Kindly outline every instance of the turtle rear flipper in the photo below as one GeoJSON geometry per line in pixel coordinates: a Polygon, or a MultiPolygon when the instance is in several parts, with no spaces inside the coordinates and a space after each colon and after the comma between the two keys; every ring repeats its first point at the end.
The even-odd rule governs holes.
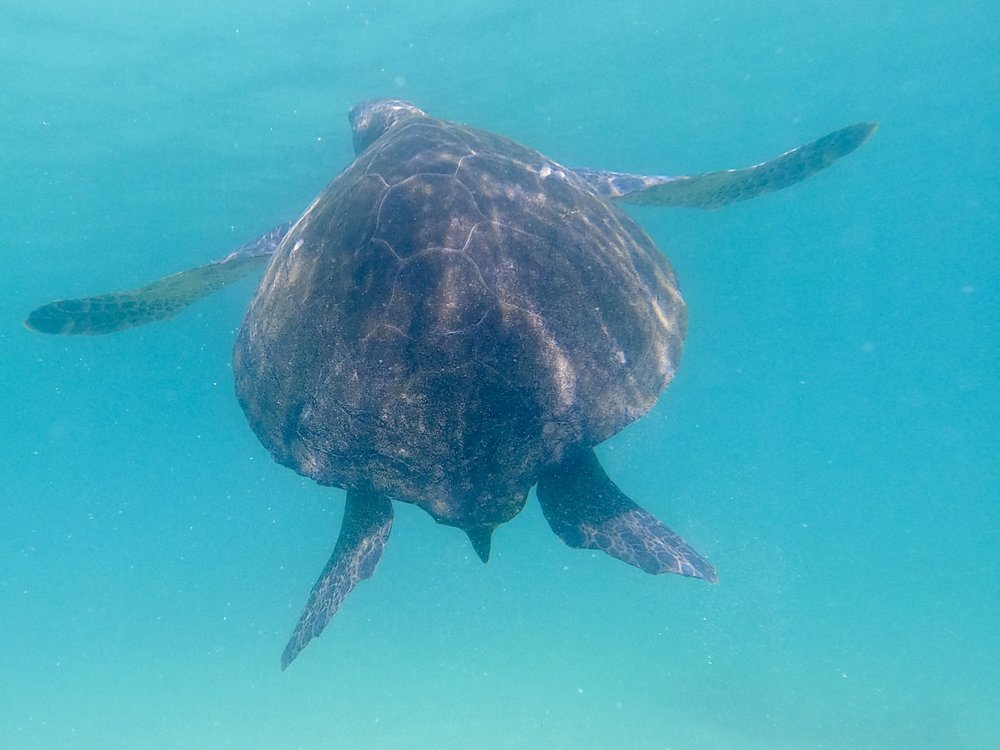
{"type": "Polygon", "coordinates": [[[858,148],[875,132],[878,124],[863,122],[833,132],[819,139],[786,152],[774,158],[746,168],[718,171],[689,176],[650,176],[584,169],[574,170],[603,196],[629,203],[658,206],[715,209],[787,187],[806,179],[858,148]]]}
{"type": "Polygon", "coordinates": [[[332,555],[313,587],[306,605],[281,658],[281,668],[285,669],[312,638],[320,634],[346,597],[361,580],[371,577],[375,571],[391,529],[393,512],[390,500],[376,493],[348,490],[342,526],[332,555]]]}
{"type": "Polygon", "coordinates": [[[173,317],[194,302],[246,276],[265,264],[291,226],[284,223],[218,261],[168,276],[136,289],[87,297],[59,300],[44,305],[31,312],[25,322],[26,327],[39,333],[69,335],[97,335],[110,333],[173,317]]]}
{"type": "Polygon", "coordinates": [[[539,479],[536,492],[546,518],[554,532],[568,545],[575,548],[597,549],[652,574],[673,573],[717,582],[716,570],[677,534],[631,500],[611,481],[600,464],[594,451],[589,449],[547,469],[539,479]]]}

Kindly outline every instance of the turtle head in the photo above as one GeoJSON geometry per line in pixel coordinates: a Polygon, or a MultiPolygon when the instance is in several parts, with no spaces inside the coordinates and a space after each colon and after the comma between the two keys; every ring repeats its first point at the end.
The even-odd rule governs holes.
{"type": "Polygon", "coordinates": [[[415,116],[426,117],[426,113],[404,100],[382,98],[368,100],[358,104],[349,111],[349,119],[354,133],[353,142],[356,155],[358,155],[387,130],[401,120],[415,116]]]}

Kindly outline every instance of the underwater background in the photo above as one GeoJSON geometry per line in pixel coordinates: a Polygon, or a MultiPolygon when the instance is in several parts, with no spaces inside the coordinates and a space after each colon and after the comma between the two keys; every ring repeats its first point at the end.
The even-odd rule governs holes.
{"type": "Polygon", "coordinates": [[[0,445],[0,750],[427,748],[958,750],[1000,748],[1000,256],[1000,54],[1000,6],[995,2],[826,1],[414,2],[0,1],[0,445]],[[790,189],[714,212],[629,208],[675,265],[690,310],[689,338],[678,376],[654,411],[597,449],[611,477],[718,566],[720,583],[647,575],[601,554],[569,549],[550,532],[535,501],[495,533],[493,558],[482,566],[463,534],[402,503],[379,571],[285,673],[278,657],[336,537],[344,496],[274,464],[249,429],[232,391],[231,347],[254,282],[241,282],[170,321],[103,338],[43,337],[21,327],[28,310],[51,299],[129,288],[218,257],[297,214],[353,156],[346,110],[358,100],[383,95],[405,97],[431,113],[513,137],[568,165],[669,175],[748,165],[861,119],[881,122],[873,140],[826,172],[790,189]]]}

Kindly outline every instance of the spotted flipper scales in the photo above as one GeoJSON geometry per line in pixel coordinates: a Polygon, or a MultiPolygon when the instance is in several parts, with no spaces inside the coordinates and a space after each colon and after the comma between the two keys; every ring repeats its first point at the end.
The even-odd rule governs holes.
{"type": "Polygon", "coordinates": [[[673,573],[717,582],[716,570],[676,533],[631,500],[608,477],[593,450],[586,450],[546,470],[539,479],[536,492],[544,514],[553,531],[568,545],[576,548],[597,549],[652,574],[673,573]]]}
{"type": "Polygon", "coordinates": [[[658,206],[715,209],[791,186],[817,173],[858,148],[875,132],[877,124],[862,122],[833,132],[819,139],[786,152],[774,158],[749,167],[712,172],[688,176],[651,176],[585,169],[573,170],[603,196],[629,203],[658,206]]]}
{"type": "Polygon", "coordinates": [[[281,658],[281,668],[285,669],[311,640],[319,635],[339,609],[343,601],[361,580],[371,577],[375,572],[390,532],[393,518],[391,502],[380,494],[349,490],[340,533],[332,555],[313,587],[306,605],[281,658]]]}
{"type": "Polygon", "coordinates": [[[36,332],[61,335],[98,335],[111,333],[173,317],[196,301],[246,276],[266,264],[290,226],[284,223],[218,261],[168,276],[136,289],[93,296],[53,301],[32,311],[24,322],[27,327],[36,332]]]}

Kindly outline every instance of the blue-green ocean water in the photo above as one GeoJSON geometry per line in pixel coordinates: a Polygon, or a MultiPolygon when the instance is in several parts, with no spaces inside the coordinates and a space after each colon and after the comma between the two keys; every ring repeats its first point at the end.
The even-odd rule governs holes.
{"type": "Polygon", "coordinates": [[[321,749],[613,748],[703,750],[968,750],[1000,747],[1000,552],[1000,284],[998,278],[1000,7],[994,2],[847,1],[791,2],[392,1],[165,2],[0,0],[0,413],[0,749],[321,749]],[[282,673],[277,658],[335,538],[344,498],[274,464],[248,428],[233,394],[230,351],[253,282],[220,293],[172,321],[106,338],[60,339],[31,334],[19,323],[29,309],[49,299],[126,288],[208,261],[297,213],[353,157],[345,112],[357,99],[402,95],[434,114],[507,134],[569,165],[660,173],[687,173],[749,164],[860,119],[882,122],[875,139],[833,169],[792,189],[716,212],[632,210],[674,262],[690,308],[690,333],[679,376],[652,413],[601,447],[602,459],[617,483],[712,558],[721,584],[647,575],[604,556],[568,549],[549,531],[535,501],[495,535],[494,558],[483,567],[462,534],[402,505],[377,577],[359,587],[321,638],[282,673]]]}

